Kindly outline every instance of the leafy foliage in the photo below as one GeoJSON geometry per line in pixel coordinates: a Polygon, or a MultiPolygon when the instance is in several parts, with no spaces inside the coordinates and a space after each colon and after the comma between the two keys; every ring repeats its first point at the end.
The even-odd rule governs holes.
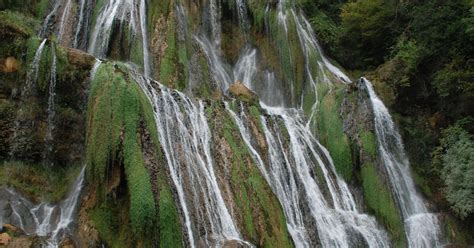
{"type": "Polygon", "coordinates": [[[433,154],[435,163],[438,165],[438,171],[446,187],[446,198],[460,218],[465,218],[474,213],[474,184],[472,183],[474,179],[474,141],[472,136],[460,126],[454,125],[443,131],[443,137],[440,145],[433,154]]]}

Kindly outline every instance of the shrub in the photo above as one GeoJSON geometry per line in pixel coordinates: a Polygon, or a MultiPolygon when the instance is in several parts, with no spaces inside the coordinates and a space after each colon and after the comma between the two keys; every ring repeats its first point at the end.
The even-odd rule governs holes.
{"type": "Polygon", "coordinates": [[[440,146],[436,150],[433,155],[434,164],[436,165],[441,178],[444,181],[446,198],[454,211],[461,219],[463,219],[474,213],[474,184],[472,183],[474,179],[474,142],[472,136],[460,126],[456,125],[450,127],[443,131],[443,135],[440,146]]]}

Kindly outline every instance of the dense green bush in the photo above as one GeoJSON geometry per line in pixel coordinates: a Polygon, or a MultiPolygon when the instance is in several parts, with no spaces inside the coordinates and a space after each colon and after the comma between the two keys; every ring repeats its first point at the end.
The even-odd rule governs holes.
{"type": "Polygon", "coordinates": [[[465,218],[474,213],[474,184],[472,183],[474,180],[474,141],[472,136],[460,126],[456,125],[444,130],[440,145],[433,154],[433,158],[442,179],[446,187],[446,197],[453,209],[460,218],[465,218]]]}

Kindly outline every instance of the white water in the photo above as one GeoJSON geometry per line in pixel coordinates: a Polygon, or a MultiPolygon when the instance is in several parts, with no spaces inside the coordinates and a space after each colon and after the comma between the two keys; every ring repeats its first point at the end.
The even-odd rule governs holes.
{"type": "Polygon", "coordinates": [[[43,161],[48,162],[48,165],[51,166],[53,165],[53,160],[52,162],[51,157],[53,150],[53,143],[54,139],[53,134],[55,127],[54,119],[56,114],[55,110],[56,80],[56,73],[57,61],[55,49],[55,45],[51,45],[52,61],[50,76],[49,91],[48,103],[47,114],[47,128],[45,138],[46,149],[43,155],[43,161]]]}
{"type": "Polygon", "coordinates": [[[177,191],[186,226],[190,247],[196,247],[196,241],[202,240],[207,246],[218,247],[222,246],[225,241],[233,240],[248,245],[242,238],[224,201],[214,170],[214,164],[211,154],[210,141],[211,135],[204,111],[204,106],[202,102],[194,103],[182,93],[177,91],[172,91],[135,73],[135,78],[150,100],[155,112],[155,120],[162,148],[163,148],[172,180],[177,191]],[[193,230],[204,230],[203,236],[193,230]],[[191,208],[194,208],[195,215],[191,216],[191,208]]]}
{"type": "Polygon", "coordinates": [[[66,4],[63,10],[62,16],[61,16],[59,29],[58,36],[58,41],[62,43],[63,41],[64,34],[68,19],[70,14],[71,8],[71,0],[67,0],[66,4]]]}
{"type": "Polygon", "coordinates": [[[220,14],[220,8],[221,10],[220,1],[218,0],[209,0],[209,12],[211,27],[211,35],[213,43],[213,45],[215,49],[219,49],[221,41],[221,35],[220,14]]]}
{"type": "Polygon", "coordinates": [[[423,200],[416,189],[410,171],[409,161],[404,149],[403,143],[401,138],[387,108],[376,94],[370,82],[366,78],[361,78],[367,89],[370,97],[374,114],[375,130],[376,131],[379,154],[389,177],[393,192],[404,219],[406,236],[410,247],[418,248],[419,247],[441,247],[442,245],[439,239],[440,235],[440,231],[438,221],[436,215],[429,212],[425,205],[423,200]]]}
{"type": "Polygon", "coordinates": [[[250,28],[249,19],[247,13],[247,8],[246,4],[244,0],[235,0],[238,16],[240,28],[244,34],[246,41],[248,40],[248,33],[250,28]]]}
{"type": "Polygon", "coordinates": [[[283,206],[289,231],[297,247],[312,247],[316,245],[310,239],[303,215],[302,206],[310,209],[310,213],[315,220],[320,242],[323,247],[351,247],[357,245],[372,247],[389,247],[389,242],[386,233],[379,227],[374,218],[359,212],[352,195],[344,181],[337,176],[330,156],[326,149],[318,142],[296,114],[295,110],[279,108],[266,108],[271,112],[274,123],[280,118],[283,122],[290,137],[290,147],[288,151],[283,144],[281,130],[269,128],[265,118],[261,118],[268,147],[268,160],[270,164],[266,165],[263,158],[252,145],[249,129],[246,125],[248,119],[242,109],[240,116],[230,109],[226,102],[226,108],[234,119],[239,128],[241,134],[260,170],[283,206]],[[325,199],[322,187],[327,187],[330,193],[331,199],[325,199]],[[319,182],[312,175],[318,172],[323,174],[319,176],[324,178],[324,182],[319,182]],[[317,166],[319,170],[314,171],[317,166]]]}
{"type": "MultiPolygon", "coordinates": [[[[39,67],[42,56],[43,51],[47,40],[45,38],[41,43],[36,51],[32,62],[29,66],[26,77],[26,81],[21,94],[21,98],[22,102],[26,102],[36,91],[36,85],[38,77],[39,67]]],[[[13,158],[15,157],[15,154],[19,149],[17,141],[18,137],[22,137],[25,135],[23,129],[24,123],[23,125],[22,121],[24,109],[20,107],[15,122],[15,126],[12,139],[13,141],[10,146],[10,157],[13,158]]]]}
{"type": "Polygon", "coordinates": [[[129,30],[132,34],[136,34],[137,29],[136,28],[137,25],[136,18],[137,13],[135,0],[108,0],[107,4],[102,9],[96,20],[96,23],[91,36],[90,41],[88,52],[96,56],[104,59],[109,48],[109,42],[112,34],[112,30],[114,22],[119,21],[122,26],[124,22],[128,22],[129,26],[129,30]]]}
{"type": "MultiPolygon", "coordinates": [[[[77,23],[76,30],[73,43],[73,47],[76,48],[80,45],[78,44],[81,33],[82,26],[84,25],[84,18],[85,14],[86,2],[88,0],[80,0],[80,4],[79,19],[77,23]]],[[[87,33],[87,30],[86,31],[87,33]]]]}
{"type": "Polygon", "coordinates": [[[3,199],[0,199],[0,224],[11,223],[24,230],[27,235],[35,235],[46,238],[44,246],[49,247],[58,247],[60,242],[68,235],[72,234],[72,224],[74,221],[79,198],[83,185],[84,179],[85,167],[83,167],[73,184],[67,198],[57,204],[43,203],[35,205],[14,190],[8,188],[4,189],[0,189],[3,199]],[[11,209],[13,216],[6,216],[6,209],[11,209]]]}
{"type": "Polygon", "coordinates": [[[38,35],[39,37],[44,38],[48,30],[48,27],[52,17],[55,15],[58,10],[60,6],[60,0],[55,0],[54,6],[51,12],[48,14],[43,22],[42,27],[38,35]]]}
{"type": "Polygon", "coordinates": [[[140,25],[142,37],[142,41],[143,57],[144,61],[143,62],[144,74],[146,77],[150,76],[151,69],[150,64],[149,54],[148,45],[147,29],[146,20],[146,0],[141,0],[140,3],[140,14],[139,12],[140,18],[140,25]]]}
{"type": "Polygon", "coordinates": [[[42,53],[44,49],[47,40],[45,39],[44,39],[39,46],[36,52],[32,62],[27,73],[27,77],[25,85],[22,92],[22,97],[26,96],[30,96],[33,92],[31,91],[36,87],[35,85],[37,81],[38,77],[39,67],[42,56],[42,53]]]}
{"type": "Polygon", "coordinates": [[[220,51],[205,37],[195,37],[196,40],[201,46],[205,52],[208,59],[214,80],[220,85],[222,92],[225,93],[231,84],[234,83],[233,77],[231,75],[230,71],[232,70],[229,65],[225,64],[224,62],[218,53],[220,51]]]}

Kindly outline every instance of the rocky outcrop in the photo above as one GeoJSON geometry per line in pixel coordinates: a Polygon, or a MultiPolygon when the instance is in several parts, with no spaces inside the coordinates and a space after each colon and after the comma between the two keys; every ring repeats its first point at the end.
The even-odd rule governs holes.
{"type": "Polygon", "coordinates": [[[239,81],[236,81],[234,84],[230,85],[228,90],[230,95],[242,101],[247,102],[253,103],[258,101],[258,97],[255,92],[254,92],[249,89],[248,89],[246,85],[239,81]]]}

